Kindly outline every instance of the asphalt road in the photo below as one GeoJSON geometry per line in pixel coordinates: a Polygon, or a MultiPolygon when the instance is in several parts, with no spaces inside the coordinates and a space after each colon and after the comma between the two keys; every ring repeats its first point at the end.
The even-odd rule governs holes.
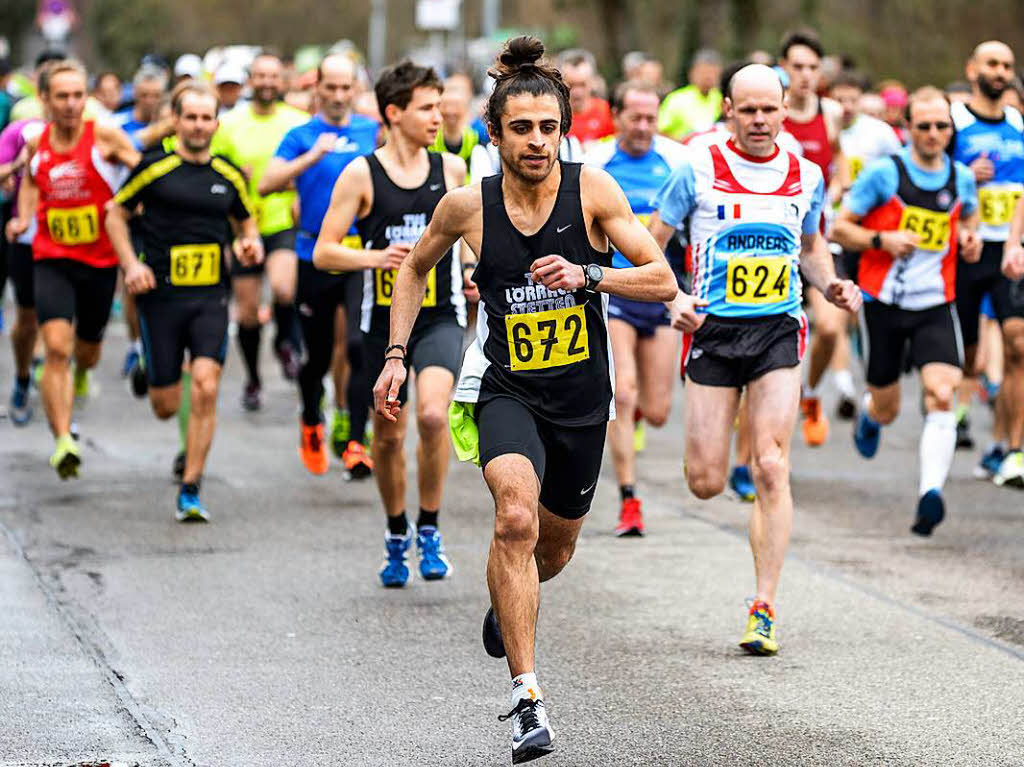
{"type": "MultiPolygon", "coordinates": [[[[452,467],[441,525],[456,572],[449,580],[385,592],[376,582],[384,523],[372,483],[344,483],[336,464],[324,478],[307,476],[296,453],[296,395],[267,357],[264,412],[246,415],[238,404],[241,380],[234,346],[220,400],[221,417],[203,492],[215,520],[205,526],[175,524],[170,463],[176,449],[175,422],[159,423],[118,377],[124,334],[114,327],[97,379],[101,391],[78,414],[84,442],[83,478],[62,484],[45,463],[52,444],[40,416],[25,430],[0,422],[0,765],[399,765],[498,765],[508,762],[509,727],[495,718],[507,710],[507,670],[484,654],[478,634],[488,599],[483,576],[493,510],[478,470],[465,464],[452,467]]],[[[958,453],[947,495],[950,516],[930,540],[909,534],[916,493],[917,387],[908,379],[904,413],[871,463],[854,455],[846,424],[835,424],[829,445],[815,451],[797,445],[792,472],[798,519],[778,605],[782,651],[776,658],[748,658],[736,646],[754,581],[746,537],[747,507],[727,497],[699,503],[682,484],[680,402],[669,426],[649,435],[639,474],[649,533],[643,540],[612,537],[618,497],[609,464],[572,565],[543,588],[537,671],[547,696],[559,750],[544,765],[1024,765],[1024,494],[971,480],[972,454],[958,453]]],[[[5,336],[0,354],[0,387],[6,400],[12,371],[5,336]]],[[[991,419],[980,405],[974,415],[979,436],[991,419]]]]}

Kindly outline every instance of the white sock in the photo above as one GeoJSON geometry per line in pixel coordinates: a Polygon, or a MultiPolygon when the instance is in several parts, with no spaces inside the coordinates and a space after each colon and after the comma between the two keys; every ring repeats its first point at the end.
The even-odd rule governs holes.
{"type": "Polygon", "coordinates": [[[812,388],[808,384],[804,384],[802,388],[802,397],[806,399],[816,399],[820,398],[820,381],[818,386],[812,388]]]}
{"type": "Polygon", "coordinates": [[[877,423],[871,415],[871,407],[872,399],[870,391],[866,391],[863,396],[860,408],[860,412],[866,416],[872,423],[877,423]]]}
{"type": "Polygon", "coordinates": [[[143,349],[141,339],[136,339],[131,343],[131,348],[140,355],[143,353],[143,349]]]}
{"type": "Polygon", "coordinates": [[[537,681],[535,673],[529,672],[517,676],[512,679],[511,705],[513,709],[517,705],[519,701],[525,698],[536,700],[542,699],[542,692],[537,681]]]}
{"type": "Polygon", "coordinates": [[[852,400],[855,396],[855,388],[853,378],[851,372],[847,369],[833,371],[833,381],[836,388],[843,397],[852,400]]]}
{"type": "Polygon", "coordinates": [[[919,497],[931,490],[942,490],[952,464],[956,445],[956,419],[953,411],[935,411],[927,414],[921,436],[919,450],[920,472],[919,497]]]}

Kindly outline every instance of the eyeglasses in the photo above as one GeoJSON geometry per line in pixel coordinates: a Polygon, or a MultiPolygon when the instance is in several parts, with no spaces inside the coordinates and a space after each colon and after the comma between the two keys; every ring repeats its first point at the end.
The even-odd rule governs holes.
{"type": "Polygon", "coordinates": [[[933,128],[942,131],[950,129],[953,125],[949,122],[922,122],[913,124],[914,129],[922,132],[929,131],[933,128]]]}

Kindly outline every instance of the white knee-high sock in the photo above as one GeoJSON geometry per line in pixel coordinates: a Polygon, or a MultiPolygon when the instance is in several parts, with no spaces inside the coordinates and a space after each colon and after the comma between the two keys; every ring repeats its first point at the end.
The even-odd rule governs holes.
{"type": "Polygon", "coordinates": [[[927,414],[921,436],[919,450],[920,472],[919,497],[934,489],[941,490],[945,482],[952,464],[956,445],[956,417],[952,411],[935,411],[927,414]]]}

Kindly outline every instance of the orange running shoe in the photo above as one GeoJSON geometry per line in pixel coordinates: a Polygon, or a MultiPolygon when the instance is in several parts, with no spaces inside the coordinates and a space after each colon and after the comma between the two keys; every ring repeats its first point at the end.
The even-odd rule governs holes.
{"type": "Polygon", "coordinates": [[[615,535],[619,537],[630,536],[643,536],[644,532],[644,526],[642,514],[642,505],[640,500],[635,498],[628,498],[622,501],[619,522],[615,530],[615,535]]]}
{"type": "Polygon", "coordinates": [[[371,476],[373,469],[373,463],[371,458],[367,455],[363,444],[354,440],[350,440],[342,456],[346,474],[346,479],[356,480],[371,476]]]}
{"type": "Polygon", "coordinates": [[[300,456],[305,466],[310,473],[320,475],[327,473],[329,464],[328,452],[324,440],[324,428],[322,423],[312,426],[308,426],[300,422],[301,438],[299,449],[300,456]]]}
{"type": "Polygon", "coordinates": [[[815,447],[823,445],[828,439],[830,426],[829,421],[822,408],[820,399],[815,397],[808,397],[801,400],[801,410],[804,417],[802,423],[802,434],[806,445],[815,447]]]}

